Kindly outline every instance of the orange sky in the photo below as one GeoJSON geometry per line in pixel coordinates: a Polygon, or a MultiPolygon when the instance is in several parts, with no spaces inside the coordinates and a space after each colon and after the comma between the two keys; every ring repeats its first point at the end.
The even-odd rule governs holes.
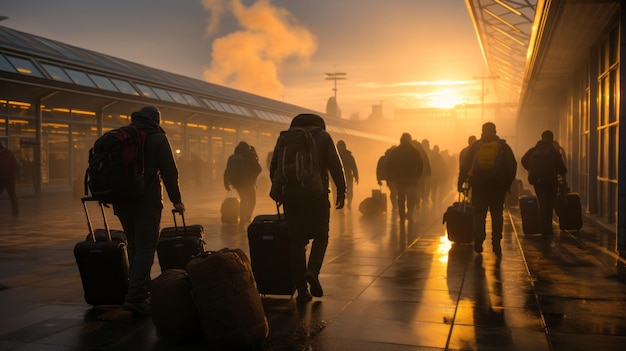
{"type": "Polygon", "coordinates": [[[477,40],[463,0],[388,0],[384,1],[340,0],[330,2],[281,0],[190,0],[180,1],[158,0],[109,0],[105,2],[77,0],[31,0],[3,4],[0,14],[10,17],[2,25],[154,67],[261,95],[323,112],[328,98],[333,95],[333,82],[324,80],[324,72],[346,72],[349,79],[338,82],[338,100],[344,119],[354,114],[366,119],[373,105],[382,103],[385,116],[392,117],[394,109],[439,106],[443,104],[480,101],[480,82],[471,78],[482,74],[483,64],[477,40]]]}

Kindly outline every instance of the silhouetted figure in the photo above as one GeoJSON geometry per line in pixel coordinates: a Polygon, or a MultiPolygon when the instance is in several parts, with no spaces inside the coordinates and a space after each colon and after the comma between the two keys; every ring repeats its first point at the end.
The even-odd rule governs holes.
{"type": "Polygon", "coordinates": [[[258,157],[254,148],[242,140],[236,147],[233,154],[228,158],[226,167],[223,178],[224,184],[227,191],[231,191],[231,186],[235,188],[240,198],[240,204],[239,208],[240,212],[240,224],[245,224],[250,223],[252,219],[252,215],[256,205],[256,184],[257,178],[262,170],[258,157]]]}
{"type": "Polygon", "coordinates": [[[351,151],[347,149],[345,142],[342,140],[337,141],[337,149],[339,154],[342,161],[345,176],[346,184],[346,205],[348,209],[351,209],[351,205],[353,197],[353,188],[355,183],[358,184],[359,180],[358,168],[354,157],[351,151]]]}
{"type": "Polygon", "coordinates": [[[389,190],[390,201],[392,205],[392,210],[396,211],[397,207],[397,188],[396,183],[389,179],[387,163],[388,163],[389,155],[396,146],[393,146],[386,150],[384,155],[380,157],[377,163],[376,174],[378,185],[382,187],[382,180],[386,181],[387,186],[389,190]]]}
{"type": "Polygon", "coordinates": [[[185,210],[180,194],[178,171],[168,138],[160,125],[161,121],[161,115],[159,109],[153,106],[146,106],[131,114],[131,124],[141,130],[145,130],[148,135],[144,145],[144,171],[145,195],[133,201],[113,203],[114,212],[118,216],[128,240],[128,251],[130,267],[128,292],[125,298],[124,308],[140,315],[146,315],[150,313],[149,297],[150,297],[151,271],[159,235],[159,230],[163,206],[162,189],[162,182],[175,209],[182,212],[185,210]]]}
{"type": "Polygon", "coordinates": [[[428,161],[429,166],[429,171],[425,172],[422,178],[421,182],[423,185],[420,189],[421,193],[420,200],[421,205],[426,206],[430,205],[431,199],[431,182],[433,178],[432,167],[432,157],[433,159],[432,151],[430,148],[430,143],[428,139],[423,139],[421,143],[422,149],[428,161]]]}
{"type": "Polygon", "coordinates": [[[6,148],[4,142],[0,140],[0,195],[6,189],[11,202],[12,212],[12,216],[17,216],[19,213],[18,199],[16,193],[16,179],[19,169],[19,164],[16,158],[12,152],[6,148]]]}
{"type": "Polygon", "coordinates": [[[555,147],[553,138],[553,134],[550,130],[546,130],[541,135],[541,140],[537,142],[536,146],[528,150],[521,159],[522,166],[528,171],[528,180],[530,184],[534,186],[535,191],[539,208],[539,219],[541,227],[541,233],[545,235],[553,235],[552,219],[559,183],[559,178],[564,179],[567,172],[561,153],[555,147]]]}
{"type": "MultiPolygon", "coordinates": [[[[298,114],[292,121],[290,127],[304,128],[308,130],[315,130],[313,137],[315,141],[316,159],[323,185],[322,193],[317,198],[302,200],[290,200],[289,195],[283,204],[289,232],[291,239],[291,257],[296,288],[298,292],[297,302],[306,302],[312,299],[311,295],[318,297],[323,296],[323,290],[319,281],[319,275],[324,259],[329,236],[330,202],[328,197],[329,189],[329,172],[336,187],[337,199],[334,207],[339,210],[344,206],[346,190],[346,184],[341,160],[332,138],[326,129],[324,120],[319,115],[309,114],[298,114]],[[307,265],[306,256],[306,247],[311,239],[313,240],[307,265]]],[[[271,163],[270,172],[270,177],[274,181],[276,173],[280,172],[278,159],[282,153],[277,142],[271,163]]]]}
{"type": "Polygon", "coordinates": [[[413,221],[413,211],[415,208],[417,193],[417,187],[419,179],[422,175],[423,167],[423,162],[419,152],[412,144],[412,136],[408,133],[403,133],[400,139],[400,145],[390,152],[388,163],[388,178],[396,184],[398,196],[397,203],[399,218],[402,223],[406,219],[413,221]]]}
{"type": "Polygon", "coordinates": [[[472,144],[477,140],[476,136],[472,135],[468,137],[468,146],[467,146],[460,151],[459,158],[459,168],[463,161],[463,160],[466,156],[472,144]]]}
{"type": "Polygon", "coordinates": [[[497,136],[495,124],[488,122],[482,125],[482,132],[480,140],[472,144],[461,164],[458,181],[458,190],[463,192],[463,185],[467,180],[472,190],[472,194],[474,245],[474,249],[478,254],[483,252],[483,243],[486,237],[486,215],[489,210],[492,221],[492,248],[496,255],[501,255],[501,243],[503,227],[503,207],[506,193],[514,180],[517,168],[515,157],[510,147],[505,141],[497,136]]]}
{"type": "Polygon", "coordinates": [[[432,174],[432,169],[428,154],[420,142],[413,140],[412,144],[418,151],[422,159],[423,167],[422,175],[419,179],[416,191],[417,191],[417,195],[415,207],[419,208],[421,206],[427,206],[429,202],[428,198],[429,190],[427,192],[427,186],[430,186],[429,182],[432,174]]]}
{"type": "Polygon", "coordinates": [[[433,203],[437,203],[440,199],[441,195],[441,190],[447,181],[447,171],[445,163],[443,158],[440,153],[439,147],[438,145],[434,145],[431,153],[431,157],[430,161],[431,165],[431,198],[433,203]]]}

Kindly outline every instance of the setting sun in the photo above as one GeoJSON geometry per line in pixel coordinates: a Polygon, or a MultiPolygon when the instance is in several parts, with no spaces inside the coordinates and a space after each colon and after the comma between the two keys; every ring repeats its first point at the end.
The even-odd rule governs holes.
{"type": "Polygon", "coordinates": [[[432,95],[428,97],[429,102],[427,104],[432,107],[439,108],[451,108],[459,104],[463,104],[463,97],[459,95],[457,91],[453,90],[447,90],[445,91],[441,91],[432,95]]]}

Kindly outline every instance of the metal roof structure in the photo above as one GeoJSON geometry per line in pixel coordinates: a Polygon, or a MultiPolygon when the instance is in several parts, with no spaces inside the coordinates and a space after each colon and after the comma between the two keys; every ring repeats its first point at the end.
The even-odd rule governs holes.
{"type": "MultiPolygon", "coordinates": [[[[217,123],[236,126],[244,124],[248,127],[256,125],[259,129],[275,126],[279,131],[289,124],[294,116],[300,113],[312,113],[324,116],[322,113],[294,105],[176,74],[38,36],[0,26],[0,96],[5,99],[41,104],[54,107],[67,107],[114,114],[127,114],[146,104],[158,105],[169,117],[178,120],[198,119],[210,124],[217,123]]],[[[384,140],[389,138],[354,129],[354,124],[347,120],[327,119],[327,130],[348,135],[384,140]]]]}

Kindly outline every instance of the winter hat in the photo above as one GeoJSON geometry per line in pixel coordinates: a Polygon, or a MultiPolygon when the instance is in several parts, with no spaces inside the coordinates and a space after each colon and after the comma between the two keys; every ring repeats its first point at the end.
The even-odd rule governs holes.
{"type": "Polygon", "coordinates": [[[159,125],[161,121],[161,114],[158,108],[154,106],[149,105],[145,106],[138,111],[131,113],[131,121],[135,121],[136,119],[140,119],[147,120],[154,123],[155,121],[159,125]]]}

